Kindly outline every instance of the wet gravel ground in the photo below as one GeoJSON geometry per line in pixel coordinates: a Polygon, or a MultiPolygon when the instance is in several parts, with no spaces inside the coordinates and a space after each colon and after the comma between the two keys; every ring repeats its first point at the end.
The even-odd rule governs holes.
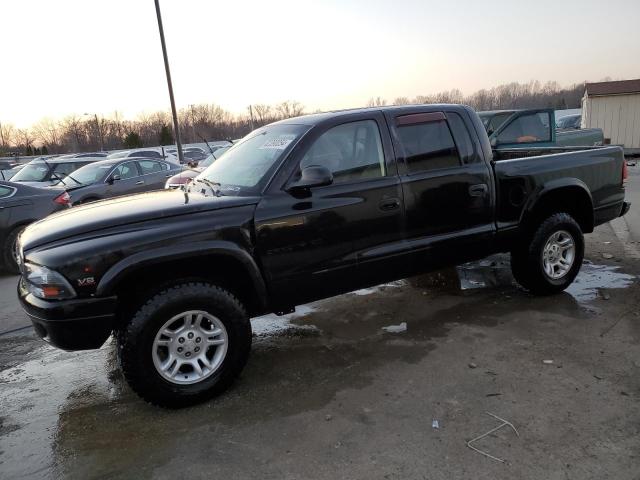
{"type": "MultiPolygon", "coordinates": [[[[226,395],[203,405],[178,411],[166,411],[146,405],[129,390],[118,371],[112,341],[98,351],[69,353],[56,350],[40,342],[28,329],[0,336],[0,478],[345,478],[512,479],[517,478],[640,479],[640,284],[640,261],[626,258],[617,238],[607,224],[588,237],[587,261],[570,291],[551,298],[534,298],[513,285],[505,255],[458,268],[458,272],[407,280],[318,302],[285,317],[269,316],[254,320],[254,350],[242,377],[226,395]],[[505,427],[477,442],[477,447],[506,462],[495,461],[467,448],[466,442],[501,424],[486,411],[512,422],[520,436],[505,427]]],[[[18,305],[1,296],[4,318],[0,325],[20,326],[22,321],[13,314],[18,305]]],[[[0,289],[8,288],[16,279],[2,278],[0,289]]]]}

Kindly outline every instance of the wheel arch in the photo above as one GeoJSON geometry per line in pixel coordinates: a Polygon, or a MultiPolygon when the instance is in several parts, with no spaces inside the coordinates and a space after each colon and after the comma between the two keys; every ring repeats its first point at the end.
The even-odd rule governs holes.
{"type": "Polygon", "coordinates": [[[264,313],[268,310],[268,296],[266,286],[259,268],[250,254],[231,242],[218,241],[216,242],[198,242],[183,246],[164,247],[137,253],[123,259],[111,267],[102,277],[96,289],[96,296],[117,295],[125,300],[145,291],[160,288],[173,280],[182,278],[207,280],[229,290],[239,298],[252,316],[264,313]]]}
{"type": "Polygon", "coordinates": [[[524,209],[520,224],[524,231],[528,231],[536,226],[547,217],[555,213],[565,212],[573,217],[581,227],[583,233],[591,233],[594,228],[594,210],[592,196],[586,184],[577,178],[563,178],[547,182],[537,194],[532,196],[528,204],[524,209]]]}

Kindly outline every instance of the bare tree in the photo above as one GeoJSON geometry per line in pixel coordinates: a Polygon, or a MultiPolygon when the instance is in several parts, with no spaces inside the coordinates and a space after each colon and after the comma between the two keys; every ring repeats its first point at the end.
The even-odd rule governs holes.
{"type": "Polygon", "coordinates": [[[12,124],[8,123],[0,123],[0,147],[4,150],[9,148],[14,143],[16,130],[12,124]]]}
{"type": "Polygon", "coordinates": [[[303,105],[296,101],[284,101],[277,105],[276,105],[275,109],[278,115],[282,118],[289,118],[298,116],[302,114],[304,110],[303,105]]]}
{"type": "Polygon", "coordinates": [[[373,107],[384,106],[387,104],[386,100],[379,96],[377,97],[371,97],[367,103],[367,107],[373,107]]]}
{"type": "Polygon", "coordinates": [[[410,99],[407,97],[398,97],[394,99],[393,104],[394,105],[407,105],[412,103],[410,99]]]}

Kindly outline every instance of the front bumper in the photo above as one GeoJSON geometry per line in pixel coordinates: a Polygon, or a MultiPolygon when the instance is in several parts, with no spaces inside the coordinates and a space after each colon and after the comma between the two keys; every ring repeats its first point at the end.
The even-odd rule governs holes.
{"type": "Polygon", "coordinates": [[[32,321],[35,331],[42,339],[56,347],[65,350],[77,350],[96,349],[101,347],[110,335],[115,323],[117,303],[117,297],[88,298],[57,301],[49,301],[38,298],[29,293],[22,285],[22,280],[18,286],[18,297],[23,308],[32,321]]]}
{"type": "Polygon", "coordinates": [[[630,202],[623,202],[623,205],[621,211],[620,216],[624,216],[630,210],[631,204],[630,202]]]}

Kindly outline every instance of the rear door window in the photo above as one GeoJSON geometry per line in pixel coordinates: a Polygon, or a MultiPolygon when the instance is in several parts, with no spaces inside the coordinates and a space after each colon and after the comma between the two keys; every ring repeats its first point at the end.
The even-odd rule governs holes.
{"type": "Polygon", "coordinates": [[[434,113],[408,115],[397,117],[396,129],[404,155],[405,163],[408,173],[415,173],[446,168],[459,167],[461,163],[457,148],[443,113],[436,112],[434,113]]]}
{"type": "Polygon", "coordinates": [[[462,118],[459,114],[450,112],[446,114],[453,137],[459,154],[463,163],[468,164],[482,161],[477,153],[467,127],[462,118]]]}
{"type": "Polygon", "coordinates": [[[128,179],[133,178],[139,176],[139,174],[135,164],[135,162],[128,162],[120,165],[114,170],[113,175],[119,175],[121,179],[128,179]]]}
{"type": "Polygon", "coordinates": [[[163,170],[163,166],[161,162],[150,160],[142,160],[137,162],[140,168],[141,175],[145,175],[159,172],[163,170]]]}

